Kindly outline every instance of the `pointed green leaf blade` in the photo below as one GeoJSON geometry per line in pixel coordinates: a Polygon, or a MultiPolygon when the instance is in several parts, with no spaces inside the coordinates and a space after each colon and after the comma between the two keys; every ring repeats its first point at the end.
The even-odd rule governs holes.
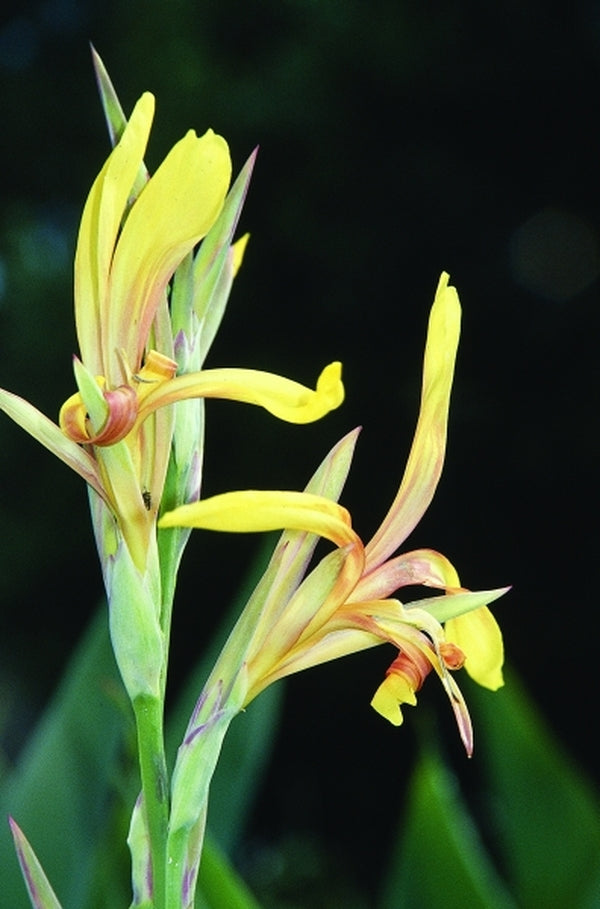
{"type": "Polygon", "coordinates": [[[32,906],[36,909],[61,909],[60,904],[32,848],[20,828],[13,819],[9,817],[9,822],[19,862],[32,906]]]}
{"type": "Polygon", "coordinates": [[[124,131],[127,121],[112,82],[100,56],[92,45],[91,50],[93,64],[99,93],[112,145],[116,145],[124,131]]]}
{"type": "MultiPolygon", "coordinates": [[[[127,124],[127,120],[111,80],[100,56],[92,45],[91,49],[92,58],[98,89],[111,143],[113,147],[119,142],[127,124]]],[[[137,198],[147,181],[149,176],[144,164],[142,162],[131,191],[129,205],[137,198]]]]}
{"type": "Polygon", "coordinates": [[[489,793],[489,811],[495,835],[503,853],[503,861],[520,909],[537,909],[541,907],[590,907],[600,905],[600,800],[588,782],[568,758],[560,744],[552,737],[541,716],[513,673],[507,672],[505,688],[492,694],[469,683],[467,697],[476,718],[477,741],[475,753],[486,767],[489,793]]]}
{"type": "Polygon", "coordinates": [[[379,909],[397,909],[400,905],[418,909],[515,909],[516,906],[496,872],[479,836],[477,829],[459,792],[457,783],[438,755],[429,750],[420,759],[411,781],[408,809],[401,822],[400,832],[385,883],[379,909]]]}
{"type": "MultiPolygon", "coordinates": [[[[60,686],[31,736],[16,766],[3,782],[0,792],[0,814],[15,816],[35,845],[49,878],[66,906],[104,908],[112,905],[102,897],[103,892],[123,892],[123,904],[130,899],[129,867],[125,838],[130,804],[125,809],[115,787],[122,785],[126,787],[122,746],[128,725],[127,702],[117,672],[109,641],[105,607],[99,613],[83,638],[70,663],[60,686]]],[[[7,825],[0,825],[1,903],[14,909],[25,909],[28,903],[7,825]]]]}

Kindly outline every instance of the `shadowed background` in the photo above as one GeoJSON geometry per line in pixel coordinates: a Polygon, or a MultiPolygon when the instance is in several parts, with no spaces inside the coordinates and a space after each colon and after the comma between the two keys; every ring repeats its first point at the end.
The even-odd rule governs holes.
{"type": "MultiPolygon", "coordinates": [[[[209,363],[270,369],[311,384],[326,361],[342,359],[348,399],[340,410],[313,427],[288,426],[245,406],[209,401],[204,494],[244,487],[301,488],[333,442],[356,425],[364,426],[344,500],[363,539],[375,531],[399,484],[416,419],[426,321],[440,270],[448,270],[460,293],[464,314],[445,470],[435,501],[408,544],[437,548],[451,558],[469,588],[515,585],[495,610],[504,628],[507,654],[554,730],[580,765],[597,779],[598,747],[581,715],[596,693],[597,610],[589,579],[598,551],[596,500],[600,238],[597,141],[593,139],[600,56],[600,13],[592,1],[554,10],[541,0],[519,3],[310,2],[69,2],[5,5],[0,31],[0,384],[30,399],[52,417],[73,388],[72,258],[82,202],[109,149],[88,53],[90,39],[103,57],[127,113],[146,88],[158,97],[147,163],[151,171],[185,130],[213,128],[229,140],[236,171],[258,143],[261,150],[240,228],[253,236],[209,363]]],[[[248,833],[248,850],[292,836],[326,843],[334,862],[366,888],[373,886],[388,833],[396,826],[418,724],[442,724],[450,759],[466,774],[444,695],[429,681],[401,731],[387,726],[367,705],[394,653],[380,649],[302,674],[287,685],[284,717],[270,772],[248,833]]],[[[102,594],[83,483],[3,418],[0,424],[0,645],[3,748],[13,760],[102,594]]],[[[175,686],[206,644],[248,569],[258,541],[196,534],[185,559],[174,627],[173,673],[175,686]]]]}

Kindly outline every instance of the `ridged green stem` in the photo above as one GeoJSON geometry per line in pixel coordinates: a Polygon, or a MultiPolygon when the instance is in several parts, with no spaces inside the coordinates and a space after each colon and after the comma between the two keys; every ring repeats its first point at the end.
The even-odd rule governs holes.
{"type": "Polygon", "coordinates": [[[153,909],[167,909],[166,896],[166,846],[168,831],[169,805],[169,787],[164,745],[163,718],[163,702],[157,698],[146,696],[137,697],[133,703],[137,729],[138,749],[144,807],[150,844],[152,875],[153,909]]]}

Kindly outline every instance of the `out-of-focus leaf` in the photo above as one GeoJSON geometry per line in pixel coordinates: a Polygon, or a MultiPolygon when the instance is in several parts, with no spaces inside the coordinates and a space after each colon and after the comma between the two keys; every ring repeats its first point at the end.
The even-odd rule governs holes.
{"type": "Polygon", "coordinates": [[[218,843],[228,854],[238,845],[272,751],[283,701],[284,683],[278,683],[261,693],[243,713],[236,717],[229,728],[211,787],[208,812],[208,827],[218,843]]]}
{"type": "Polygon", "coordinates": [[[205,841],[200,869],[200,878],[201,884],[199,897],[196,901],[196,909],[260,909],[260,905],[245,884],[231,866],[225,856],[209,836],[205,841]]]}
{"type": "Polygon", "coordinates": [[[469,685],[468,700],[473,709],[477,734],[476,755],[485,767],[489,793],[488,809],[493,831],[502,854],[502,862],[520,909],[565,909],[580,909],[600,906],[600,801],[588,782],[567,757],[561,745],[554,739],[513,674],[507,673],[505,688],[492,694],[469,685]]]}
{"type": "Polygon", "coordinates": [[[10,818],[10,825],[19,862],[32,906],[36,909],[61,909],[60,904],[32,848],[23,833],[15,822],[10,818]]]}
{"type": "MultiPolygon", "coordinates": [[[[13,816],[33,844],[49,879],[64,905],[102,909],[115,906],[114,896],[119,890],[117,881],[127,856],[123,838],[107,838],[116,817],[116,785],[122,770],[122,746],[127,714],[116,705],[122,691],[108,637],[106,611],[102,609],[79,645],[60,686],[33,733],[17,765],[4,782],[0,794],[0,817],[13,816]],[[102,882],[114,876],[111,903],[102,899],[102,882]]],[[[0,823],[0,889],[3,905],[15,909],[25,909],[29,904],[7,823],[0,823]]],[[[127,905],[131,895],[124,889],[121,905],[127,905]]]]}
{"type": "Polygon", "coordinates": [[[402,820],[399,835],[383,890],[380,909],[397,909],[401,906],[419,909],[516,909],[516,904],[511,899],[495,870],[479,837],[476,827],[461,796],[455,779],[436,754],[428,750],[419,760],[411,782],[408,808],[402,820]]]}

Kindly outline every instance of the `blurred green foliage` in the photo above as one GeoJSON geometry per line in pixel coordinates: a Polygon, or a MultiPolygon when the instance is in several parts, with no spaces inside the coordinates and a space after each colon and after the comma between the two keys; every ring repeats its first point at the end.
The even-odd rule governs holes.
{"type": "MultiPolygon", "coordinates": [[[[281,684],[268,691],[235,722],[226,742],[213,787],[209,816],[211,835],[202,864],[199,909],[258,909],[259,903],[270,909],[325,909],[336,904],[361,909],[480,907],[484,909],[594,908],[600,899],[600,807],[596,795],[550,735],[512,672],[505,689],[495,695],[471,691],[477,713],[481,758],[478,799],[468,799],[440,750],[439,736],[430,729],[423,739],[408,791],[407,807],[398,820],[397,840],[381,865],[382,876],[372,896],[355,887],[348,867],[332,865],[326,844],[288,834],[278,846],[264,846],[245,856],[244,869],[256,895],[252,895],[226,860],[224,851],[241,857],[251,808],[261,790],[267,758],[276,735],[281,706],[281,684]]],[[[128,905],[128,872],[125,842],[128,814],[137,793],[133,723],[120,689],[102,609],[86,634],[59,689],[14,770],[0,781],[0,807],[15,816],[32,843],[63,905],[97,909],[128,905]]],[[[3,906],[28,906],[8,830],[0,832],[3,906]]],[[[178,741],[183,717],[188,715],[199,690],[196,683],[213,657],[210,652],[198,667],[172,717],[171,742],[178,741]]]]}

